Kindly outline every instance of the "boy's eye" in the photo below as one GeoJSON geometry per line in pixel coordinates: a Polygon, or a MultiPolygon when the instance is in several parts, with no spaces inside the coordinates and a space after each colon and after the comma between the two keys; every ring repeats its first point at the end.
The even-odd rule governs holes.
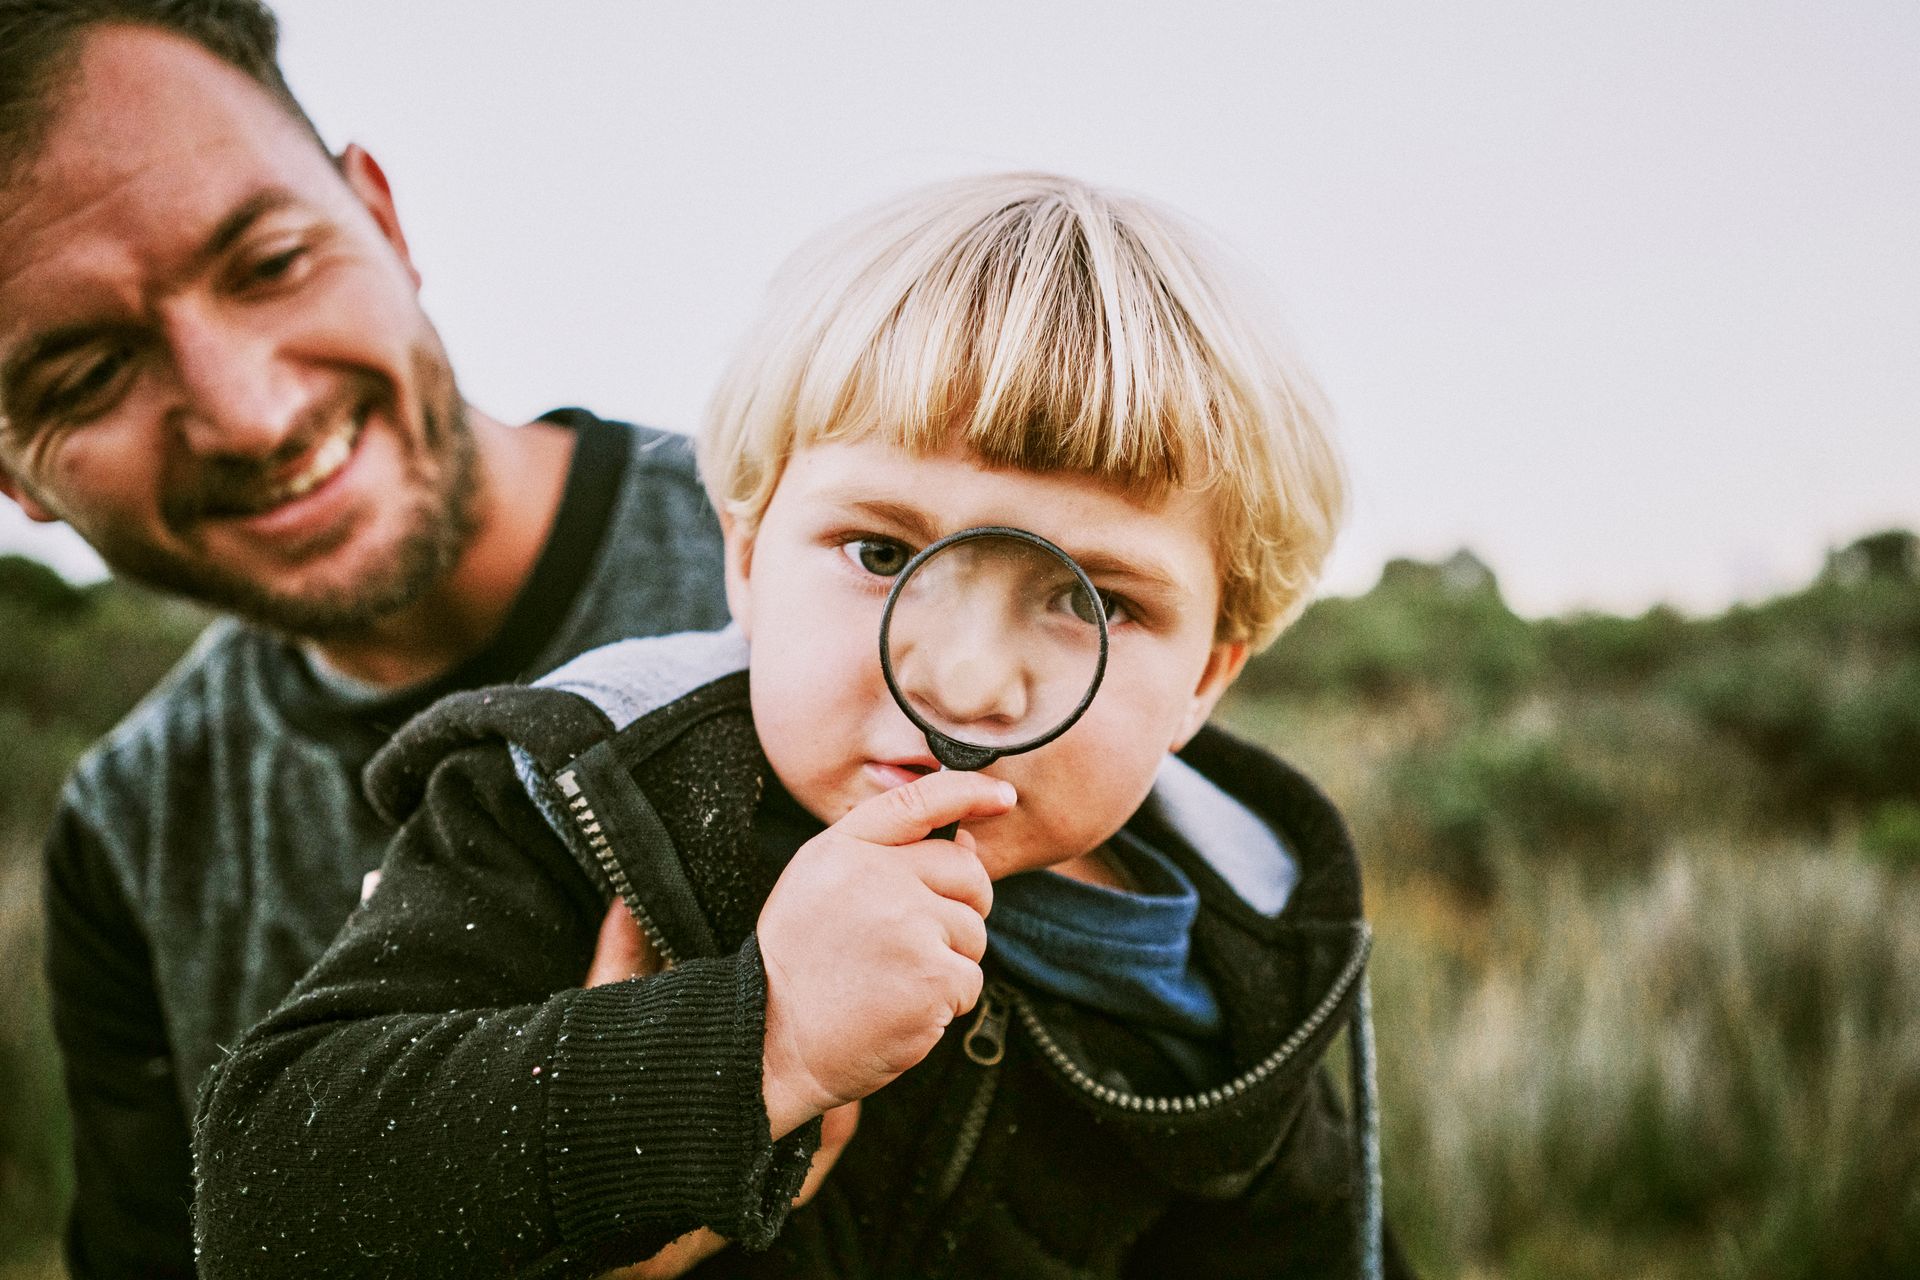
{"type": "MultiPolygon", "coordinates": [[[[1097,625],[1097,619],[1091,600],[1084,587],[1075,584],[1064,593],[1063,606],[1071,612],[1081,621],[1090,625],[1097,625]]],[[[1126,599],[1108,591],[1100,590],[1098,595],[1109,626],[1117,625],[1132,618],[1132,614],[1126,599]]]]}
{"type": "Polygon", "coordinates": [[[898,575],[912,558],[912,549],[893,539],[871,537],[854,539],[841,545],[841,552],[866,572],[882,577],[893,577],[898,575]]]}

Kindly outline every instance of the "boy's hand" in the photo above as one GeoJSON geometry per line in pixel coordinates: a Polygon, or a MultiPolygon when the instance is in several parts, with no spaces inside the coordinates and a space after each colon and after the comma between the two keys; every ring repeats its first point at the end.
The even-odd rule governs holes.
{"type": "Polygon", "coordinates": [[[950,822],[998,816],[1012,809],[1016,796],[1010,784],[975,773],[940,771],[870,798],[801,848],[784,871],[759,916],[757,933],[768,982],[763,1085],[772,1133],[777,1138],[817,1114],[872,1093],[923,1059],[951,1021],[971,1008],[979,996],[992,887],[969,832],[960,831],[955,840],[927,840],[928,833],[950,822]]]}

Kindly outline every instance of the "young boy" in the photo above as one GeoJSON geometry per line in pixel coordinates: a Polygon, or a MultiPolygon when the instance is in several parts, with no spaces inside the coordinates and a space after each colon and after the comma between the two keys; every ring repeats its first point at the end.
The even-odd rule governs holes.
{"type": "Polygon", "coordinates": [[[1051,176],[967,180],[919,192],[844,228],[798,255],[714,404],[701,465],[725,527],[734,629],[621,644],[578,659],[534,688],[457,696],[403,730],[369,775],[378,800],[403,826],[376,892],[288,1001],[238,1045],[202,1094],[196,1215],[205,1274],[587,1274],[659,1254],[645,1274],[864,1276],[1355,1275],[1372,1266],[1351,1137],[1318,1064],[1357,1007],[1368,942],[1354,857],[1337,815],[1310,785],[1271,757],[1203,724],[1248,655],[1300,607],[1334,535],[1342,493],[1317,394],[1192,234],[1155,207],[1051,176]],[[1021,525],[1065,547],[1089,570],[1109,609],[1108,675],[1083,719],[1056,741],[973,774],[941,771],[882,681],[876,638],[886,589],[914,550],[950,532],[983,524],[1021,525]],[[610,897],[626,901],[666,971],[576,991],[610,897]],[[805,1208],[791,1209],[826,1112],[863,1098],[857,1134],[805,1208]]]}

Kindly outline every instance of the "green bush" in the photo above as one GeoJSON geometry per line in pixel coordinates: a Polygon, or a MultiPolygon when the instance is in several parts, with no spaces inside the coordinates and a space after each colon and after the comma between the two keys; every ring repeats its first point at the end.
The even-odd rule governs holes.
{"type": "Polygon", "coordinates": [[[1920,872],[1920,803],[1899,799],[1876,809],[1862,830],[1860,841],[1863,852],[1872,858],[1896,870],[1920,872]]]}
{"type": "Polygon", "coordinates": [[[1250,692],[1361,699],[1379,705],[1421,689],[1441,689],[1476,706],[1497,706],[1522,692],[1539,668],[1540,654],[1533,628],[1506,608],[1492,573],[1468,552],[1434,565],[1399,559],[1388,563],[1376,587],[1364,597],[1318,601],[1273,647],[1250,663],[1243,680],[1250,692]]]}
{"type": "Polygon", "coordinates": [[[1391,761],[1382,784],[1383,823],[1397,865],[1421,871],[1474,898],[1493,895],[1505,878],[1530,872],[1545,863],[1575,860],[1637,865],[1644,859],[1645,846],[1632,829],[1623,801],[1556,734],[1483,727],[1441,742],[1416,744],[1391,761]]]}
{"type": "Polygon", "coordinates": [[[84,610],[88,599],[82,590],[70,584],[54,570],[39,561],[16,555],[0,555],[0,612],[14,616],[31,613],[70,619],[84,610]]]}
{"type": "Polygon", "coordinates": [[[1742,661],[1701,662],[1679,672],[1667,684],[1667,690],[1709,727],[1747,749],[1768,768],[1778,785],[1774,800],[1784,814],[1796,812],[1824,823],[1847,809],[1898,798],[1920,799],[1920,654],[1877,664],[1842,661],[1810,639],[1780,640],[1742,661]]]}
{"type": "Polygon", "coordinates": [[[1538,626],[1546,670],[1555,682],[1566,688],[1629,688],[1646,683],[1683,660],[1693,639],[1694,628],[1678,611],[1660,605],[1632,618],[1590,613],[1541,621],[1538,626]]]}

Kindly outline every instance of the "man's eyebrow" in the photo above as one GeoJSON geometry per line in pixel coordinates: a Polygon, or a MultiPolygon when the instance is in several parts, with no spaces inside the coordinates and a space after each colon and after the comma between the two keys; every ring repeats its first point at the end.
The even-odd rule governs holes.
{"type": "Polygon", "coordinates": [[[228,252],[259,219],[272,212],[297,202],[297,196],[283,188],[274,187],[261,190],[240,204],[224,218],[193,256],[190,269],[199,269],[228,252]]]}

